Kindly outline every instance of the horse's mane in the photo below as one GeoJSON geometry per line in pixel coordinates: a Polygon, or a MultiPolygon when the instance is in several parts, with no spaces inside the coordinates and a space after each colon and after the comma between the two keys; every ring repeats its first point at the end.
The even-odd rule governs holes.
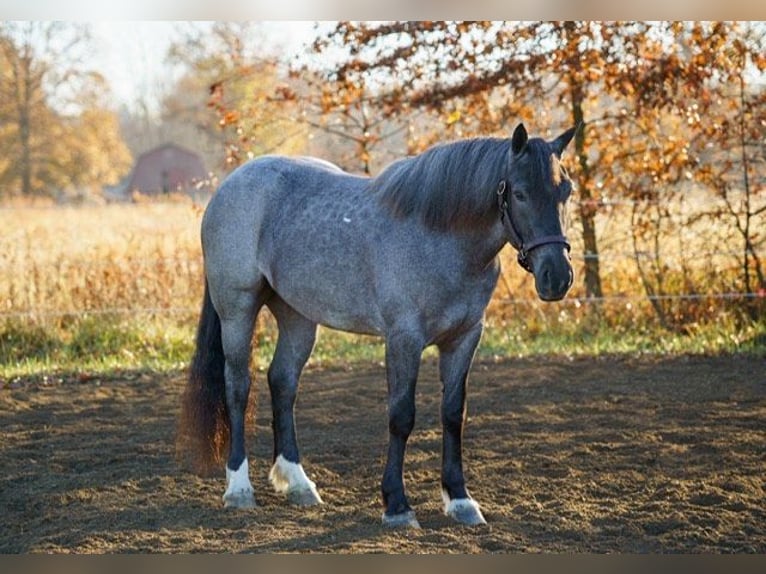
{"type": "Polygon", "coordinates": [[[371,183],[372,192],[379,195],[380,201],[398,217],[419,216],[427,227],[441,230],[477,228],[486,224],[498,217],[496,192],[500,180],[507,177],[510,149],[510,140],[497,138],[475,138],[437,145],[420,154],[397,161],[385,168],[371,183]]]}

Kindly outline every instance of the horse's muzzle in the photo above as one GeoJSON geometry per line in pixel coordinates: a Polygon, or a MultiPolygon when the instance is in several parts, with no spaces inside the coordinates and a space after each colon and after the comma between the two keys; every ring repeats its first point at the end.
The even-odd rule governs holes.
{"type": "Polygon", "coordinates": [[[551,245],[541,249],[535,254],[533,268],[536,289],[540,299],[544,301],[557,301],[563,299],[573,283],[573,271],[567,250],[559,246],[551,245]]]}

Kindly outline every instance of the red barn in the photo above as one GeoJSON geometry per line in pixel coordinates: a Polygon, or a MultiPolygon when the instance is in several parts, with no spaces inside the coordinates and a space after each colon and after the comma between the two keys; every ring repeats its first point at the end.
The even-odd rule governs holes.
{"type": "Polygon", "coordinates": [[[198,155],[173,143],[167,143],[144,153],[139,157],[128,179],[127,184],[123,189],[129,195],[137,191],[146,195],[154,195],[173,192],[187,192],[192,190],[195,183],[205,179],[207,175],[202,161],[198,155]]]}

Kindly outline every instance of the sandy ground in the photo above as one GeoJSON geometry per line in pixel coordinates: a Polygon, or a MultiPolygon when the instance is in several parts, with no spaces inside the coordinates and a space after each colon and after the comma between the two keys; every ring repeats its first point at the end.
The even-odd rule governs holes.
{"type": "Polygon", "coordinates": [[[465,451],[469,489],[482,506],[489,525],[472,528],[456,526],[443,516],[439,488],[440,429],[438,375],[433,361],[424,361],[418,391],[418,418],[406,460],[406,483],[422,529],[390,532],[380,526],[379,482],[386,445],[385,384],[382,366],[307,370],[296,410],[304,464],[326,504],[310,509],[292,507],[272,491],[267,479],[271,454],[270,410],[263,373],[256,374],[258,409],[254,435],[249,444],[252,478],[259,506],[247,511],[224,511],[221,500],[224,484],[222,477],[201,478],[179,469],[174,460],[174,431],[184,374],[126,373],[102,379],[84,376],[2,382],[0,386],[0,553],[230,552],[421,553],[575,552],[766,553],[766,365],[762,359],[733,356],[654,358],[540,358],[475,364],[471,377],[465,451]]]}

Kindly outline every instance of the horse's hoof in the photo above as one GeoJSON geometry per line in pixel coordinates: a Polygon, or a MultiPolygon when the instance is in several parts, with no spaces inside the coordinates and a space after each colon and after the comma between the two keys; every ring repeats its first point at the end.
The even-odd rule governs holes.
{"type": "Polygon", "coordinates": [[[269,474],[269,478],[276,492],[285,495],[289,503],[300,506],[309,506],[322,504],[322,500],[317,491],[315,483],[308,478],[302,467],[299,463],[290,462],[280,454],[276,459],[269,474]]]}
{"type": "Polygon", "coordinates": [[[473,499],[467,498],[462,499],[457,499],[450,501],[445,509],[445,514],[460,524],[472,526],[486,524],[486,521],[481,512],[478,504],[473,499]]]}
{"type": "Polygon", "coordinates": [[[409,510],[405,512],[393,515],[383,514],[382,521],[384,526],[388,528],[412,528],[419,529],[420,525],[416,518],[414,510],[409,510]]]}
{"type": "Polygon", "coordinates": [[[294,505],[301,506],[311,506],[324,504],[317,491],[312,488],[305,488],[303,489],[297,489],[288,491],[286,494],[288,502],[294,505]]]}
{"type": "Polygon", "coordinates": [[[239,493],[228,494],[223,496],[224,504],[224,508],[231,509],[250,509],[256,507],[256,501],[254,496],[252,493],[244,492],[237,492],[239,493]]]}

